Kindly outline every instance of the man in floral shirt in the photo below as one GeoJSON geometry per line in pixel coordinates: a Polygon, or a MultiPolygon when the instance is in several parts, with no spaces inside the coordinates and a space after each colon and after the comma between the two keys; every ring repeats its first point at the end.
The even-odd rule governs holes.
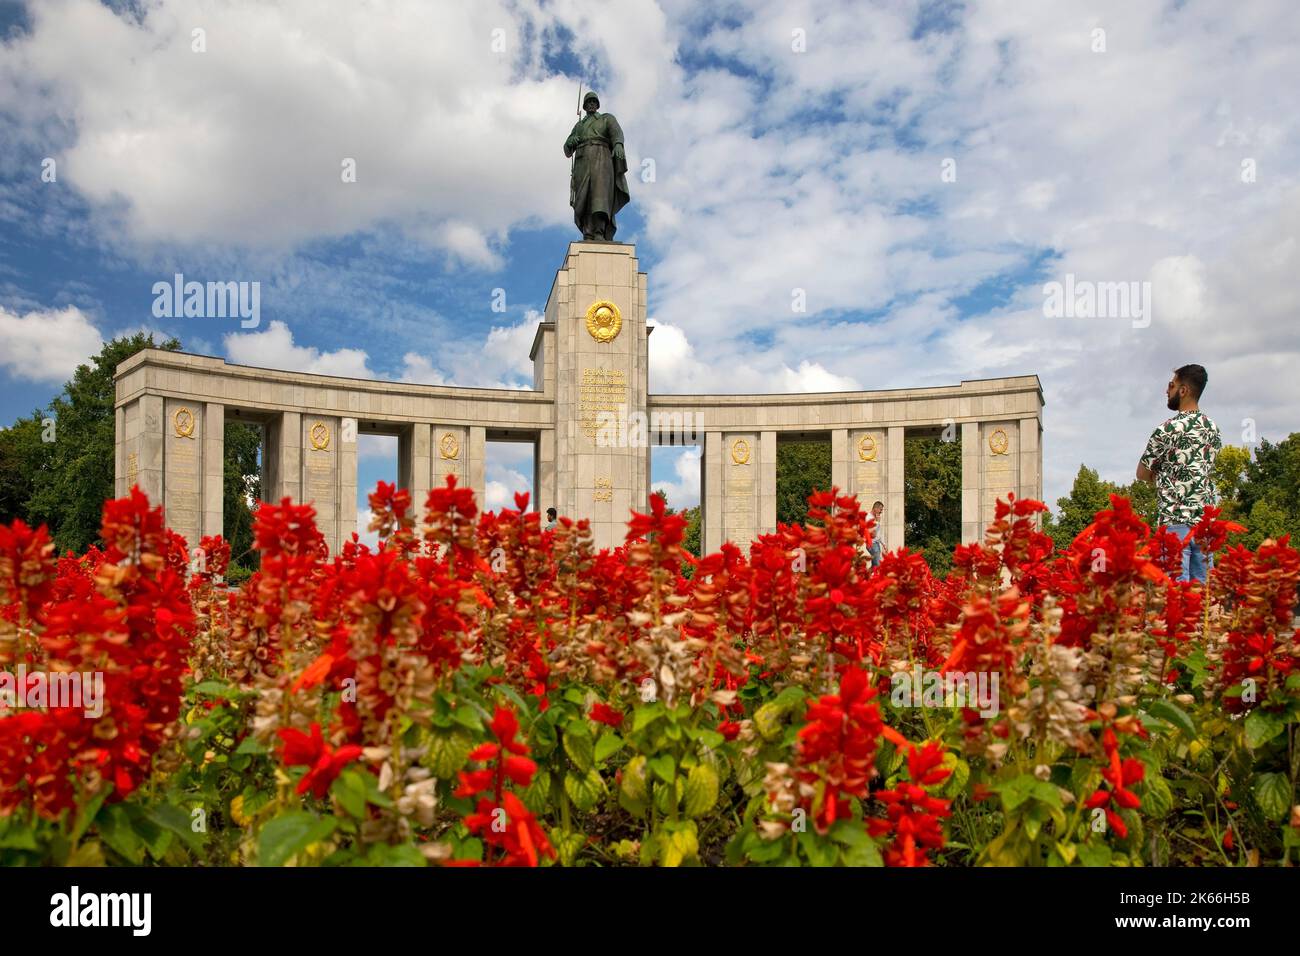
{"type": "MultiPolygon", "coordinates": [[[[1213,464],[1222,442],[1218,428],[1199,408],[1198,402],[1208,379],[1207,371],[1200,365],[1186,365],[1176,370],[1167,387],[1167,408],[1178,413],[1153,430],[1137,469],[1137,479],[1156,484],[1158,503],[1158,522],[1185,539],[1189,536],[1191,527],[1201,519],[1205,506],[1214,504],[1213,464]]],[[[1184,547],[1181,579],[1205,581],[1212,558],[1203,554],[1195,542],[1188,539],[1184,547]]]]}

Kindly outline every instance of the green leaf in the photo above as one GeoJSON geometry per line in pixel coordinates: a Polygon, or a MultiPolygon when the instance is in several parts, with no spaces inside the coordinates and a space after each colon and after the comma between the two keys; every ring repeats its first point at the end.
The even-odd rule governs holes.
{"type": "Polygon", "coordinates": [[[782,720],[785,710],[775,700],[763,705],[755,711],[753,719],[754,727],[764,739],[770,741],[776,739],[780,734],[782,726],[782,720]]]}
{"type": "Polygon", "coordinates": [[[115,804],[104,808],[95,819],[96,827],[102,841],[128,861],[137,865],[143,862],[144,844],[133,828],[129,813],[122,804],[115,804]]]}
{"type": "Polygon", "coordinates": [[[539,767],[528,788],[520,795],[526,807],[535,815],[539,815],[546,811],[550,802],[551,774],[547,769],[539,767]]]}
{"type": "Polygon", "coordinates": [[[1175,803],[1173,794],[1166,780],[1160,774],[1148,774],[1143,783],[1142,810],[1155,819],[1166,816],[1173,808],[1175,803]]]}
{"type": "Polygon", "coordinates": [[[844,866],[853,866],[883,867],[883,862],[879,850],[875,842],[866,831],[861,822],[849,820],[839,820],[828,830],[828,837],[845,847],[842,853],[844,866]]]}
{"type": "Polygon", "coordinates": [[[425,765],[431,770],[434,776],[440,779],[452,779],[460,769],[464,766],[469,753],[474,747],[474,739],[468,730],[458,727],[448,730],[431,730],[429,734],[429,748],[424,760],[425,765]]]}
{"type": "Polygon", "coordinates": [[[1283,819],[1287,814],[1290,805],[1291,787],[1285,774],[1272,772],[1259,774],[1252,788],[1256,803],[1267,818],[1274,821],[1283,819]]]}
{"type": "Polygon", "coordinates": [[[259,843],[258,866],[281,866],[312,844],[325,840],[335,829],[338,823],[334,817],[321,818],[304,811],[294,811],[274,818],[267,823],[260,834],[259,843]]]}
{"type": "Polygon", "coordinates": [[[586,836],[580,832],[572,831],[565,831],[557,827],[550,830],[549,834],[550,840],[557,852],[560,864],[564,866],[572,866],[586,843],[586,836]]]}
{"type": "Polygon", "coordinates": [[[269,748],[257,740],[250,736],[243,739],[234,752],[236,754],[246,754],[257,755],[269,753],[269,748]]]}
{"type": "Polygon", "coordinates": [[[365,815],[367,787],[366,783],[357,770],[348,769],[343,771],[334,782],[331,788],[331,792],[346,812],[357,819],[364,819],[365,815]]]}
{"type": "Polygon", "coordinates": [[[483,730],[482,716],[475,707],[470,704],[464,704],[456,709],[452,715],[452,719],[458,724],[477,734],[483,730]]]}
{"type": "Polygon", "coordinates": [[[568,725],[564,731],[562,740],[564,749],[577,770],[584,774],[592,769],[594,765],[594,742],[585,721],[575,720],[568,725]]]}
{"type": "Polygon", "coordinates": [[[638,754],[629,760],[622,771],[620,783],[620,806],[637,815],[644,812],[649,799],[646,771],[647,760],[644,755],[638,754]]]}
{"type": "Polygon", "coordinates": [[[583,812],[588,812],[596,806],[606,791],[605,783],[599,772],[593,768],[584,773],[566,773],[564,780],[564,791],[576,808],[583,812]]]}
{"type": "Polygon", "coordinates": [[[707,749],[712,750],[722,746],[726,742],[726,738],[720,733],[714,730],[706,729],[699,729],[697,737],[698,741],[707,749]]]}
{"type": "Polygon", "coordinates": [[[698,837],[693,821],[686,821],[675,826],[665,824],[661,845],[662,853],[660,863],[666,867],[676,867],[688,862],[696,862],[698,855],[698,837]]]}
{"type": "Polygon", "coordinates": [[[672,813],[673,809],[679,805],[684,795],[685,787],[685,780],[684,776],[677,776],[670,790],[669,784],[656,784],[654,788],[653,801],[656,810],[666,816],[672,813]]]}
{"type": "Polygon", "coordinates": [[[948,752],[944,754],[943,764],[952,771],[949,776],[940,786],[939,793],[946,798],[953,799],[964,791],[969,780],[971,772],[969,764],[954,753],[948,752]]]}
{"type": "Polygon", "coordinates": [[[389,867],[423,868],[428,866],[428,861],[417,848],[409,843],[397,844],[399,845],[377,844],[372,846],[367,853],[365,859],[366,864],[370,866],[389,867]]]}
{"type": "Polygon", "coordinates": [[[71,867],[103,867],[107,865],[104,858],[101,845],[98,841],[89,841],[78,846],[76,850],[68,859],[65,865],[71,867]]]}
{"type": "Polygon", "coordinates": [[[673,780],[675,773],[675,764],[672,754],[656,754],[648,760],[648,767],[658,778],[667,783],[673,780]]]}
{"type": "Polygon", "coordinates": [[[214,697],[224,697],[236,700],[240,695],[240,691],[234,687],[222,681],[216,680],[206,680],[192,687],[193,692],[201,696],[214,697]]]}
{"type": "Polygon", "coordinates": [[[683,810],[688,816],[695,817],[701,816],[713,808],[717,801],[719,792],[719,780],[717,772],[708,764],[697,764],[690,772],[687,778],[683,800],[683,810]]]}
{"type": "Polygon", "coordinates": [[[192,826],[193,818],[190,811],[170,803],[162,803],[146,810],[146,814],[154,823],[178,836],[193,849],[201,849],[205,834],[194,832],[192,826]]]}
{"type": "Polygon", "coordinates": [[[639,732],[665,716],[665,711],[662,703],[657,702],[635,708],[633,715],[633,733],[639,732]]]}
{"type": "Polygon", "coordinates": [[[1285,724],[1280,716],[1256,707],[1247,717],[1244,722],[1245,738],[1248,747],[1253,750],[1277,736],[1284,730],[1285,724]]]}
{"type": "Polygon", "coordinates": [[[11,816],[8,823],[0,833],[0,848],[8,849],[31,850],[39,849],[34,833],[30,826],[19,821],[11,816]]]}
{"type": "Polygon", "coordinates": [[[597,741],[594,748],[594,758],[596,762],[602,762],[623,747],[626,742],[618,734],[611,732],[605,732],[597,741]]]}
{"type": "Polygon", "coordinates": [[[1099,840],[1081,844],[1077,844],[1076,847],[1079,859],[1083,866],[1090,867],[1109,867],[1112,856],[1111,848],[1104,842],[1099,840]]]}
{"type": "Polygon", "coordinates": [[[1174,703],[1164,700],[1155,700],[1146,705],[1146,710],[1150,715],[1175,726],[1190,739],[1195,739],[1197,735],[1195,724],[1189,715],[1174,703]]]}

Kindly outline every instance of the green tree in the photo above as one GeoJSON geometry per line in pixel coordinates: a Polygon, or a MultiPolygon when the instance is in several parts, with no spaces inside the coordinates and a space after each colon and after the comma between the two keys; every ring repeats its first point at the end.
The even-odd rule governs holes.
{"type": "Polygon", "coordinates": [[[1216,456],[1213,468],[1213,478],[1225,518],[1240,521],[1243,517],[1239,498],[1251,459],[1250,450],[1229,445],[1224,445],[1216,456]]]}
{"type": "MultiPolygon", "coordinates": [[[[942,576],[951,569],[952,553],[961,540],[961,507],[962,467],[960,442],[922,436],[905,438],[904,467],[904,542],[887,541],[887,547],[894,549],[906,543],[909,547],[922,553],[935,574],[942,576]]],[[[864,502],[868,508],[872,502],[864,502]]]]}
{"type": "Polygon", "coordinates": [[[1277,538],[1284,534],[1292,534],[1292,544],[1300,543],[1300,431],[1277,443],[1262,440],[1251,461],[1247,461],[1239,486],[1234,510],[1248,530],[1241,538],[1247,546],[1255,548],[1267,538],[1277,538]]]}
{"type": "Polygon", "coordinates": [[[40,477],[48,467],[51,445],[41,439],[49,434],[44,421],[45,413],[37,410],[29,417],[19,419],[11,426],[0,430],[0,523],[10,523],[17,519],[31,522],[28,505],[40,477]]]}
{"type": "Polygon", "coordinates": [[[1058,498],[1056,512],[1045,515],[1043,521],[1043,531],[1049,535],[1058,549],[1068,548],[1077,535],[1093,521],[1097,512],[1111,507],[1110,496],[1114,493],[1129,499],[1135,509],[1150,525],[1155,526],[1157,501],[1154,486],[1137,480],[1122,486],[1100,478],[1096,470],[1081,465],[1068,496],[1058,498]]]}
{"type": "Polygon", "coordinates": [[[174,338],[158,345],[151,334],[139,333],[109,341],[90,362],[79,366],[61,394],[50,403],[49,416],[55,420],[56,436],[34,486],[26,508],[32,520],[48,524],[58,549],[80,552],[98,539],[104,501],[114,496],[115,430],[115,396],[114,373],[120,363],[145,348],[180,349],[180,342],[174,338]]]}
{"type": "Polygon", "coordinates": [[[231,545],[231,568],[227,578],[235,583],[259,567],[259,555],[252,549],[253,541],[252,527],[253,515],[251,503],[259,500],[261,495],[259,451],[261,447],[262,437],[260,428],[238,422],[227,422],[224,431],[223,506],[223,536],[231,545]]]}
{"type": "Polygon", "coordinates": [[[1100,479],[1098,472],[1081,464],[1068,496],[1058,498],[1056,513],[1044,516],[1043,531],[1051,536],[1057,548],[1066,548],[1082,530],[1092,522],[1097,512],[1110,507],[1109,495],[1117,491],[1117,487],[1114,483],[1100,479]]]}
{"type": "Polygon", "coordinates": [[[831,481],[831,448],[829,442],[778,442],[776,473],[776,519],[779,524],[803,523],[807,521],[808,498],[814,491],[830,489],[831,481]]]}

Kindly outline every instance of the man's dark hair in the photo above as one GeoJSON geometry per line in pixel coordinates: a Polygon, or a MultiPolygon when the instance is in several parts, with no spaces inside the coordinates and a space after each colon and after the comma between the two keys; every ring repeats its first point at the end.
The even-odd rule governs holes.
{"type": "Polygon", "coordinates": [[[557,510],[553,507],[548,508],[546,512],[548,519],[555,519],[557,515],[557,510]]]}
{"type": "Polygon", "coordinates": [[[1208,381],[1208,374],[1203,366],[1195,364],[1189,364],[1176,369],[1174,373],[1178,381],[1191,389],[1193,397],[1198,401],[1208,381]]]}
{"type": "Polygon", "coordinates": [[[882,501],[878,500],[874,502],[873,501],[872,509],[873,509],[878,505],[882,507],[883,507],[884,503],[882,501]]]}

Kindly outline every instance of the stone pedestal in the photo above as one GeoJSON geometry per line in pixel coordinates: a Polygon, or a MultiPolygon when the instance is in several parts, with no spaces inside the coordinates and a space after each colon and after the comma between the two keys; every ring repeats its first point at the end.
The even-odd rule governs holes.
{"type": "MultiPolygon", "coordinates": [[[[648,339],[645,311],[645,275],[639,272],[634,246],[618,243],[572,242],[548,299],[545,320],[554,327],[554,339],[535,351],[541,383],[555,382],[554,487],[543,477],[538,487],[537,510],[555,506],[561,515],[590,520],[596,547],[613,547],[623,542],[631,509],[646,509],[649,484],[649,446],[645,416],[647,391],[648,339]]],[[[539,459],[552,455],[548,440],[538,449],[539,459]]],[[[539,461],[539,472],[545,473],[547,462],[539,461]]]]}

